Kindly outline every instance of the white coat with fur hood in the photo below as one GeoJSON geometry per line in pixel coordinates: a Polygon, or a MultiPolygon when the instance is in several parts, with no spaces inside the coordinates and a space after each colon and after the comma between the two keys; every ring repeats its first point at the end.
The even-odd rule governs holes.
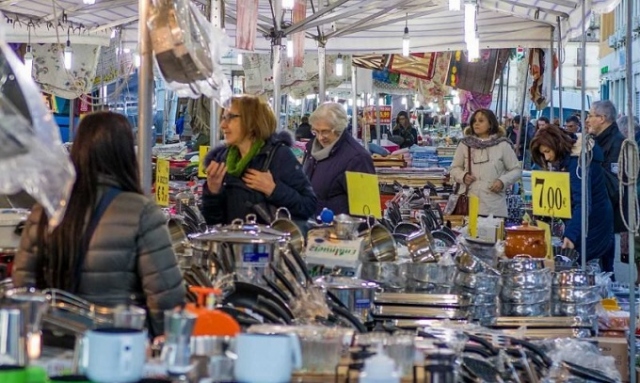
{"type": "Polygon", "coordinates": [[[466,188],[463,181],[465,174],[470,173],[477,178],[469,187],[468,194],[479,197],[479,214],[485,216],[508,217],[508,211],[506,199],[506,190],[521,178],[521,167],[511,143],[505,136],[504,130],[500,129],[497,134],[483,140],[472,134],[472,129],[466,128],[464,137],[457,147],[450,170],[450,175],[454,181],[460,184],[458,194],[464,193],[466,188]],[[502,191],[495,193],[490,190],[491,186],[498,178],[504,185],[502,191]],[[471,156],[471,167],[469,170],[469,152],[471,156]]]}

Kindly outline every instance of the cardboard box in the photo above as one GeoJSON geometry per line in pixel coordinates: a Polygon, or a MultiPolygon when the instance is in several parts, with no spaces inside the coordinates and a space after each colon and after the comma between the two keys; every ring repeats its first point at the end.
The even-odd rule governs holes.
{"type": "Polygon", "coordinates": [[[605,337],[598,337],[594,339],[598,342],[598,346],[604,356],[612,356],[615,360],[615,364],[621,375],[622,381],[627,382],[630,380],[629,369],[629,360],[627,338],[605,337]]]}

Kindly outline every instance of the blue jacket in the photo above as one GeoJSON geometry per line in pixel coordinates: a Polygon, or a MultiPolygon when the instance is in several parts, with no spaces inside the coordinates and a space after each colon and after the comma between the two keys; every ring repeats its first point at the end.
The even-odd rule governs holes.
{"type": "Polygon", "coordinates": [[[349,207],[345,172],[348,171],[375,174],[375,170],[371,154],[348,133],[344,132],[332,149],[328,158],[317,162],[311,154],[313,140],[308,144],[303,167],[305,173],[310,180],[318,199],[316,214],[320,213],[325,207],[333,211],[335,215],[344,213],[349,215],[349,207]]]}
{"type": "MultiPolygon", "coordinates": [[[[230,223],[233,219],[245,219],[247,214],[257,214],[259,223],[269,224],[274,217],[275,209],[281,207],[287,208],[295,221],[306,221],[312,216],[316,207],[317,199],[307,178],[302,171],[302,167],[290,149],[292,142],[291,136],[285,132],[281,132],[270,137],[261,150],[250,162],[247,168],[256,169],[262,171],[271,151],[274,150],[272,160],[268,167],[276,183],[276,187],[271,196],[267,197],[262,193],[247,187],[241,178],[226,174],[221,192],[215,195],[210,192],[205,181],[203,189],[202,203],[201,210],[206,221],[209,225],[230,223]],[[268,213],[269,217],[260,214],[256,206],[260,207],[268,213]]],[[[223,145],[210,150],[205,159],[205,167],[212,161],[226,162],[227,147],[223,145]]]]}
{"type": "Polygon", "coordinates": [[[605,177],[602,165],[604,158],[603,152],[599,146],[595,145],[592,149],[593,158],[590,167],[588,180],[587,201],[582,201],[581,184],[581,179],[577,173],[580,160],[579,156],[570,156],[564,159],[560,165],[561,169],[569,172],[570,178],[572,219],[565,220],[565,230],[564,235],[574,243],[576,250],[580,252],[582,228],[581,223],[581,207],[583,202],[587,202],[588,222],[587,253],[587,260],[603,258],[613,256],[611,252],[614,239],[613,216],[612,205],[605,184],[605,177]]]}

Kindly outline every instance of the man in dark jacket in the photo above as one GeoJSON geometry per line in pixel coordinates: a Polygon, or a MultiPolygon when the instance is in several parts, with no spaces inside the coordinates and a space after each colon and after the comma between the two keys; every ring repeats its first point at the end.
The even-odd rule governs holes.
{"type": "Polygon", "coordinates": [[[306,115],[301,118],[301,123],[296,130],[295,135],[296,140],[300,141],[301,139],[305,139],[309,140],[313,139],[313,135],[311,133],[311,126],[309,123],[309,117],[310,116],[306,115]]]}
{"type": "MultiPolygon", "coordinates": [[[[597,144],[602,148],[604,155],[604,161],[601,163],[604,168],[605,183],[609,197],[612,202],[614,218],[614,229],[615,233],[620,233],[626,230],[623,221],[623,217],[620,212],[619,196],[620,192],[618,177],[619,170],[618,160],[622,144],[625,138],[621,133],[616,122],[616,108],[610,100],[595,101],[591,107],[587,121],[587,125],[589,134],[593,135],[597,144]]],[[[626,198],[623,198],[623,210],[626,206],[626,198]]]]}
{"type": "Polygon", "coordinates": [[[318,199],[316,214],[326,207],[333,211],[335,215],[344,213],[349,214],[348,192],[345,172],[348,171],[375,174],[375,170],[371,154],[350,135],[345,132],[348,122],[348,117],[341,104],[335,103],[324,103],[310,116],[310,120],[315,139],[308,144],[303,166],[303,170],[309,179],[318,199]]]}

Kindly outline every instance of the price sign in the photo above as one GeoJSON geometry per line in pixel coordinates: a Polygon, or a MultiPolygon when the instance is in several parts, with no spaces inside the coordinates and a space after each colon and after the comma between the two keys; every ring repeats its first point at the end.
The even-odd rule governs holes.
{"type": "Polygon", "coordinates": [[[158,158],[156,164],[156,176],[155,191],[156,203],[160,206],[169,206],[169,182],[170,164],[168,160],[164,159],[158,158]]]}
{"type": "Polygon", "coordinates": [[[379,219],[382,218],[378,177],[376,174],[371,174],[346,171],[347,190],[349,207],[349,214],[356,216],[372,216],[379,219]]]}
{"type": "Polygon", "coordinates": [[[199,156],[198,177],[201,178],[206,178],[206,176],[204,162],[206,155],[209,151],[210,146],[202,146],[202,144],[199,148],[199,156]]]}
{"type": "Polygon", "coordinates": [[[557,218],[571,218],[571,200],[570,177],[569,173],[565,172],[531,171],[532,191],[533,215],[546,216],[557,218]]]}

